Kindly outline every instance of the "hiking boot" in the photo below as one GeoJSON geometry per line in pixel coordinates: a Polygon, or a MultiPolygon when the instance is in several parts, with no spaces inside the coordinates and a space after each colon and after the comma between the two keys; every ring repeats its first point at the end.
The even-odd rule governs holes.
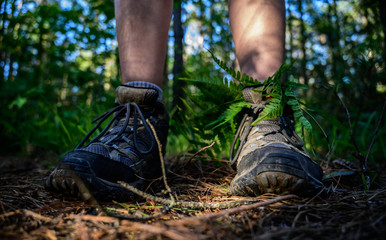
{"type": "Polygon", "coordinates": [[[289,114],[272,119],[263,120],[252,126],[252,122],[256,120],[268,101],[263,99],[262,93],[254,91],[253,88],[246,88],[243,91],[244,99],[252,105],[251,109],[245,115],[236,134],[231,151],[231,164],[237,162],[237,173],[230,186],[230,193],[234,195],[249,196],[257,196],[264,193],[270,193],[283,194],[292,193],[300,195],[305,195],[313,193],[321,189],[324,185],[321,181],[323,174],[322,170],[319,165],[312,161],[303,149],[303,142],[296,133],[294,129],[294,121],[289,114]],[[233,149],[238,138],[239,140],[239,147],[234,157],[233,155],[233,149]]]}
{"type": "Polygon", "coordinates": [[[94,199],[99,200],[115,200],[122,201],[130,199],[134,194],[124,189],[116,181],[123,181],[139,189],[144,189],[150,181],[161,176],[161,167],[158,147],[150,127],[146,122],[148,118],[156,130],[157,135],[162,145],[162,153],[165,152],[169,118],[160,96],[162,92],[159,88],[151,84],[143,82],[134,82],[136,86],[121,85],[116,89],[117,97],[116,106],[96,119],[96,125],[73,151],[68,152],[46,180],[46,185],[53,190],[69,195],[74,195],[86,200],[94,199]],[[93,139],[88,144],[84,145],[93,132],[111,115],[114,115],[105,128],[93,139]],[[153,88],[138,87],[145,86],[153,88]]]}

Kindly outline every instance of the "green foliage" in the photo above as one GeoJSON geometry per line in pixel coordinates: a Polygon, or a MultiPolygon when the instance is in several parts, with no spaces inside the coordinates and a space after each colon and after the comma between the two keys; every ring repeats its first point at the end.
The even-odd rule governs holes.
{"type": "MultiPolygon", "coordinates": [[[[185,141],[185,147],[190,145],[190,149],[184,149],[187,150],[196,151],[214,141],[217,143],[212,149],[213,152],[208,152],[211,156],[215,153],[222,153],[229,148],[229,144],[228,139],[232,138],[236,126],[234,119],[231,119],[231,124],[226,124],[222,127],[213,128],[207,125],[212,122],[216,125],[215,121],[219,119],[219,116],[227,110],[229,105],[233,105],[236,108],[242,107],[238,103],[241,99],[235,100],[232,90],[225,85],[207,84],[200,82],[196,79],[192,81],[185,79],[189,86],[194,91],[186,91],[188,98],[183,101],[185,108],[183,112],[179,109],[173,113],[172,111],[171,126],[171,131],[180,134],[190,141],[187,145],[185,141]]],[[[221,125],[220,121],[216,124],[221,125]]]]}
{"type": "Polygon", "coordinates": [[[261,92],[264,98],[269,100],[269,102],[260,114],[253,124],[266,119],[277,117],[282,114],[285,106],[290,105],[295,114],[296,118],[299,122],[307,131],[311,131],[312,127],[310,123],[305,117],[296,96],[295,90],[299,88],[308,88],[302,84],[296,83],[292,75],[290,81],[283,86],[282,81],[283,75],[289,71],[289,67],[284,65],[272,76],[262,83],[259,81],[230,67],[223,61],[216,57],[210,50],[209,52],[213,60],[225,73],[230,75],[234,80],[228,81],[228,79],[221,74],[209,76],[210,71],[198,75],[190,74],[188,78],[183,78],[189,85],[192,90],[186,93],[189,98],[184,101],[186,111],[177,112],[179,121],[173,122],[172,126],[198,148],[202,147],[212,141],[217,141],[217,147],[212,151],[220,155],[226,154],[234,137],[235,131],[241,119],[241,114],[252,105],[244,100],[242,93],[243,88],[248,87],[254,87],[256,91],[261,92]]]}
{"type": "MultiPolygon", "coordinates": [[[[37,153],[41,149],[62,153],[72,148],[90,128],[90,119],[111,107],[114,97],[114,87],[120,84],[117,48],[115,43],[114,4],[110,1],[93,0],[87,1],[28,1],[1,1],[0,12],[0,115],[0,140],[5,143],[0,146],[2,154],[26,153],[27,146],[35,146],[37,153]]],[[[346,114],[334,92],[339,84],[337,92],[346,104],[351,116],[353,135],[363,155],[367,154],[368,148],[381,115],[382,107],[386,92],[386,55],[384,50],[385,26],[380,17],[380,1],[362,1],[286,1],[286,8],[286,63],[290,65],[298,81],[309,87],[306,92],[285,75],[286,82],[295,85],[286,87],[280,98],[276,95],[276,108],[285,102],[295,111],[297,122],[302,123],[304,129],[308,129],[308,123],[303,120],[309,118],[315,130],[305,132],[308,148],[314,147],[316,157],[327,162],[339,158],[357,162],[346,114]],[[316,130],[314,123],[318,124],[325,132],[316,130]],[[325,145],[327,135],[332,146],[325,145]]],[[[169,107],[172,118],[168,152],[195,151],[214,140],[218,143],[212,148],[213,152],[228,152],[227,139],[231,139],[240,119],[240,114],[234,115],[238,111],[245,109],[241,92],[243,85],[224,79],[214,61],[208,56],[212,53],[224,62],[217,65],[224,68],[235,59],[226,5],[221,1],[182,1],[183,13],[182,18],[188,46],[184,48],[184,70],[195,74],[188,77],[184,112],[169,107]],[[204,48],[211,49],[211,53],[200,53],[204,48]],[[191,139],[193,144],[187,143],[186,138],[191,139]],[[207,124],[218,121],[213,126],[207,124]],[[208,84],[202,82],[214,81],[208,84]]],[[[381,170],[386,150],[386,128],[381,124],[368,157],[369,166],[381,170]]],[[[164,96],[166,104],[172,102],[173,97],[171,77],[165,77],[164,96]]],[[[254,80],[232,70],[227,78],[240,79],[249,85],[259,84],[254,80]]],[[[167,74],[171,74],[171,66],[174,62],[174,54],[168,54],[166,64],[167,74]]],[[[282,109],[267,107],[275,116],[282,109]]]]}
{"type": "Polygon", "coordinates": [[[0,145],[0,152],[4,154],[30,154],[34,155],[44,153],[43,149],[59,153],[71,150],[91,127],[90,121],[92,117],[112,106],[114,98],[112,85],[117,85],[118,79],[116,61],[116,50],[112,45],[108,44],[115,36],[113,21],[114,14],[113,7],[96,0],[89,1],[86,5],[73,1],[44,1],[39,4],[35,1],[5,1],[1,2],[0,69],[0,103],[1,107],[0,112],[0,141],[8,143],[0,145]]]}
{"type": "MultiPolygon", "coordinates": [[[[219,59],[211,52],[210,52],[214,61],[227,73],[232,76],[235,80],[230,82],[229,87],[234,90],[241,92],[242,88],[251,86],[256,87],[255,91],[259,91],[263,93],[263,97],[269,98],[269,102],[259,116],[253,123],[253,125],[265,119],[275,118],[283,114],[284,106],[290,105],[294,113],[295,118],[300,125],[308,131],[312,131],[312,126],[309,121],[305,118],[296,95],[295,90],[299,88],[307,89],[307,86],[296,82],[292,74],[289,80],[282,87],[282,79],[284,74],[289,70],[289,66],[283,65],[277,72],[262,83],[252,77],[245,74],[243,74],[241,78],[241,72],[227,66],[227,64],[219,59]]],[[[220,117],[215,123],[220,122],[216,127],[229,121],[235,117],[243,108],[249,106],[244,100],[235,104],[229,106],[229,107],[220,117]]],[[[215,124],[210,124],[211,126],[215,124]]]]}
{"type": "Polygon", "coordinates": [[[223,112],[217,120],[207,125],[208,128],[212,128],[210,127],[216,128],[222,126],[222,125],[231,121],[245,108],[249,108],[250,106],[250,104],[244,101],[240,101],[230,105],[227,110],[223,112]]]}
{"type": "MultiPolygon", "coordinates": [[[[296,95],[295,90],[295,89],[300,88],[307,89],[307,86],[297,83],[294,78],[293,75],[291,75],[288,82],[286,82],[286,88],[284,94],[287,100],[286,99],[286,104],[287,104],[292,107],[291,108],[293,112],[295,120],[300,125],[309,132],[313,131],[312,130],[312,126],[311,123],[307,120],[303,113],[303,111],[307,111],[303,109],[302,109],[296,95]]],[[[307,114],[311,117],[313,116],[309,114],[307,114]]]]}

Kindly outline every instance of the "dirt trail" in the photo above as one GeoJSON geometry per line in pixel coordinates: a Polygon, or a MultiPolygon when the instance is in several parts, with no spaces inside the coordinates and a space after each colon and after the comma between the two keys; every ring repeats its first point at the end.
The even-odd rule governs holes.
{"type": "MultiPolygon", "coordinates": [[[[267,205],[245,210],[236,207],[232,210],[204,209],[199,210],[175,208],[170,209],[166,206],[160,206],[149,200],[141,199],[123,204],[113,203],[100,203],[101,207],[120,214],[128,219],[107,216],[106,212],[76,199],[49,192],[43,186],[44,178],[51,172],[38,164],[26,166],[18,164],[19,168],[8,169],[2,168],[0,175],[0,239],[152,239],[156,238],[167,239],[334,239],[383,239],[386,234],[386,189],[379,188],[365,192],[358,187],[358,182],[352,181],[354,177],[337,179],[327,186],[328,194],[320,195],[309,198],[292,198],[267,205]],[[221,210],[228,214],[218,214],[214,217],[206,217],[221,210]]],[[[178,199],[187,201],[216,202],[241,201],[247,199],[228,195],[227,189],[234,174],[233,170],[224,163],[219,168],[210,163],[202,164],[194,160],[188,165],[182,165],[175,161],[171,161],[168,182],[178,199]]],[[[153,184],[148,193],[168,198],[168,194],[163,194],[151,189],[162,189],[162,180],[153,184]]],[[[272,194],[264,194],[254,200],[264,203],[280,196],[272,194]]]]}

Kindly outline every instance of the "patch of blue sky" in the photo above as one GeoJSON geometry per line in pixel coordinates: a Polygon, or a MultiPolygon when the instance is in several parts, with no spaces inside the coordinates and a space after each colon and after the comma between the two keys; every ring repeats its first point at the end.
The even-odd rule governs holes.
{"type": "Polygon", "coordinates": [[[74,52],[66,51],[66,55],[65,57],[66,61],[71,62],[75,61],[78,56],[80,56],[80,55],[79,51],[74,52]]]}
{"type": "MultiPolygon", "coordinates": [[[[7,4],[7,2],[6,1],[2,1],[1,10],[0,14],[1,13],[2,15],[4,12],[9,15],[12,13],[12,7],[13,5],[11,4],[7,4]]],[[[19,1],[21,0],[17,1],[16,0],[14,4],[18,4],[16,3],[21,2],[19,1]]]]}
{"type": "Polygon", "coordinates": [[[5,79],[7,79],[9,75],[9,73],[10,67],[8,63],[6,63],[3,67],[2,65],[3,69],[4,73],[3,73],[5,77],[5,79]]]}
{"type": "Polygon", "coordinates": [[[79,91],[79,87],[78,86],[74,86],[72,89],[73,94],[74,93],[77,93],[79,91]]]}
{"type": "Polygon", "coordinates": [[[77,24],[76,24],[71,20],[69,21],[68,21],[64,27],[65,30],[68,31],[72,29],[77,28],[77,24]]]}
{"type": "Polygon", "coordinates": [[[204,36],[200,35],[199,23],[197,22],[191,22],[186,28],[186,32],[184,38],[185,48],[185,52],[190,55],[191,54],[196,54],[202,51],[204,40],[204,36]]]}
{"type": "Polygon", "coordinates": [[[97,68],[96,66],[95,73],[100,74],[103,72],[104,68],[105,67],[99,66],[97,68]]]}
{"type": "Polygon", "coordinates": [[[64,10],[71,10],[73,7],[72,1],[68,0],[63,0],[59,1],[59,3],[60,7],[64,10]]]}
{"type": "Polygon", "coordinates": [[[314,64],[312,62],[308,61],[307,60],[306,67],[307,69],[311,71],[314,70],[314,64]]]}
{"type": "Polygon", "coordinates": [[[21,8],[21,12],[24,14],[29,11],[31,11],[35,9],[37,4],[34,2],[25,2],[24,0],[23,7],[21,8]]]}
{"type": "Polygon", "coordinates": [[[74,2],[82,7],[83,11],[83,14],[87,15],[89,13],[89,9],[87,1],[81,0],[73,1],[75,0],[59,0],[59,6],[64,10],[69,10],[73,9],[74,5],[74,2]]]}
{"type": "Polygon", "coordinates": [[[107,50],[106,46],[103,44],[99,45],[95,50],[95,51],[97,54],[101,54],[107,50]]]}
{"type": "Polygon", "coordinates": [[[3,72],[4,71],[3,75],[5,78],[6,79],[8,78],[10,74],[14,76],[15,76],[17,75],[17,71],[19,66],[17,62],[13,62],[12,67],[13,67],[13,71],[14,72],[10,73],[10,64],[8,63],[7,62],[3,68],[3,72]]]}
{"type": "Polygon", "coordinates": [[[329,56],[328,51],[328,47],[320,44],[319,43],[315,43],[314,45],[313,43],[314,57],[314,58],[318,60],[322,65],[326,65],[329,56]]]}
{"type": "Polygon", "coordinates": [[[76,38],[75,40],[76,32],[73,30],[69,30],[64,34],[60,32],[56,32],[56,36],[55,43],[57,45],[61,45],[65,42],[63,41],[67,41],[72,44],[78,43],[77,42],[76,38]]]}
{"type": "Polygon", "coordinates": [[[105,22],[107,18],[105,14],[101,13],[100,15],[99,13],[98,19],[99,21],[104,22],[105,22]]]}
{"type": "Polygon", "coordinates": [[[118,43],[116,39],[107,38],[106,41],[106,45],[112,47],[110,48],[115,49],[117,46],[118,48],[118,43]]]}
{"type": "MultiPolygon", "coordinates": [[[[181,11],[184,11],[184,10],[190,14],[191,13],[189,12],[196,11],[196,9],[194,5],[190,3],[192,2],[190,1],[185,2],[187,3],[182,2],[181,7],[183,10],[181,11]]],[[[188,14],[185,14],[182,12],[181,18],[182,22],[185,22],[187,20],[188,14]]]]}
{"type": "Polygon", "coordinates": [[[76,28],[78,32],[81,32],[85,30],[85,29],[84,25],[80,24],[77,24],[76,28]]]}
{"type": "Polygon", "coordinates": [[[348,76],[344,76],[342,79],[343,82],[347,84],[349,84],[351,81],[349,77],[348,76]]]}

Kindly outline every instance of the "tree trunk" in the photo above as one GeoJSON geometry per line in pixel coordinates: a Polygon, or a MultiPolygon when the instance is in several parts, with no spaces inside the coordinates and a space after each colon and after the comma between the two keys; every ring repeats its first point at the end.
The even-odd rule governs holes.
{"type": "Polygon", "coordinates": [[[184,98],[184,93],[183,89],[185,86],[184,81],[177,80],[182,76],[183,72],[183,31],[181,18],[182,16],[181,1],[176,1],[173,13],[174,13],[173,29],[174,33],[174,54],[173,77],[173,107],[178,106],[183,107],[182,103],[181,98],[184,98]]]}
{"type": "Polygon", "coordinates": [[[293,56],[292,58],[293,50],[293,25],[292,12],[290,8],[292,3],[292,1],[288,1],[287,8],[288,16],[287,25],[288,31],[290,38],[289,36],[288,56],[289,60],[290,58],[290,62],[292,65],[293,61],[293,56]]]}
{"type": "MultiPolygon", "coordinates": [[[[380,21],[382,25],[383,35],[383,49],[386,49],[386,1],[384,0],[378,0],[379,5],[378,7],[379,11],[380,21]]],[[[383,51],[383,61],[386,62],[386,51],[383,51]]]]}
{"type": "Polygon", "coordinates": [[[305,46],[306,42],[306,37],[307,39],[306,33],[305,24],[303,20],[303,7],[302,0],[298,0],[298,10],[300,14],[299,22],[300,28],[300,43],[301,57],[300,61],[301,65],[300,77],[299,75],[301,81],[300,82],[306,85],[308,85],[308,80],[306,70],[306,65],[307,61],[306,54],[306,50],[305,46]]]}

